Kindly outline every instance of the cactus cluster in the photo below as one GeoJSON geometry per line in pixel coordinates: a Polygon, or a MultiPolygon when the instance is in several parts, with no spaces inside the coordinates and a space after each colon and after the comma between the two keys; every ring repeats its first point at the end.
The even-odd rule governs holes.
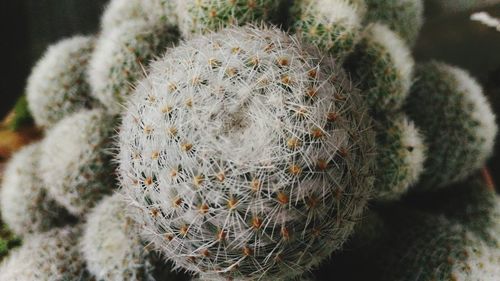
{"type": "Polygon", "coordinates": [[[27,101],[37,125],[43,129],[44,139],[17,152],[6,166],[0,192],[0,216],[12,232],[1,230],[0,256],[18,243],[11,233],[23,238],[23,244],[0,264],[0,280],[136,280],[140,281],[171,280],[253,281],[331,280],[333,275],[340,280],[497,280],[500,275],[500,201],[480,177],[468,178],[480,169],[491,154],[497,129],[494,114],[480,87],[467,72],[441,62],[415,63],[411,52],[423,20],[421,0],[227,0],[111,0],[102,17],[99,35],[66,39],[49,48],[28,78],[27,101]]]}

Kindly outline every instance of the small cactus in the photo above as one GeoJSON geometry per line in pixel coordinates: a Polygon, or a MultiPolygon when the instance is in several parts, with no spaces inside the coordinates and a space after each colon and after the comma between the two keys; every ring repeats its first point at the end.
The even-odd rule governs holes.
{"type": "Polygon", "coordinates": [[[410,117],[422,131],[428,147],[428,156],[424,164],[425,170],[420,180],[419,189],[426,190],[443,186],[464,179],[483,166],[486,159],[492,152],[497,129],[493,112],[480,86],[468,73],[456,67],[437,62],[430,62],[418,66],[416,81],[406,103],[406,111],[410,117]]]}
{"type": "Polygon", "coordinates": [[[50,127],[66,116],[71,114],[83,108],[87,108],[97,103],[90,97],[90,88],[86,78],[86,70],[91,53],[94,47],[94,37],[76,36],[62,41],[49,48],[33,69],[28,81],[26,90],[29,108],[37,125],[43,127],[50,127]]]}
{"type": "Polygon", "coordinates": [[[88,215],[83,236],[81,240],[80,247],[87,264],[88,269],[98,280],[119,281],[144,281],[151,280],[152,265],[149,263],[148,252],[142,244],[135,226],[125,213],[127,206],[118,193],[102,200],[88,215]]]}
{"type": "Polygon", "coordinates": [[[126,99],[133,91],[133,84],[144,76],[144,68],[155,55],[157,55],[177,41],[178,37],[176,29],[167,25],[152,25],[144,21],[131,21],[125,23],[103,35],[98,39],[89,67],[88,74],[92,89],[92,95],[101,102],[110,113],[117,114],[121,112],[122,106],[126,99]]]}
{"type": "Polygon", "coordinates": [[[363,1],[357,0],[303,0],[301,1],[295,1],[292,10],[295,22],[293,26],[299,37],[310,42],[324,51],[339,59],[343,58],[352,51],[359,39],[359,35],[362,25],[366,9],[363,1]]]}
{"type": "Polygon", "coordinates": [[[411,46],[415,44],[421,28],[424,22],[423,14],[424,10],[423,0],[365,0],[367,7],[366,21],[371,22],[379,22],[387,25],[406,41],[411,46]]]}
{"type": "Polygon", "coordinates": [[[385,113],[398,110],[402,107],[403,103],[409,92],[412,83],[412,79],[414,62],[410,51],[403,40],[399,36],[389,29],[386,25],[375,23],[368,26],[364,31],[360,43],[356,46],[355,51],[348,59],[345,64],[354,80],[359,82],[359,86],[365,95],[365,99],[375,114],[385,113]]]}
{"type": "Polygon", "coordinates": [[[376,122],[377,140],[378,155],[376,167],[378,167],[374,187],[375,198],[379,200],[393,200],[398,199],[407,192],[410,187],[416,183],[421,173],[423,172],[425,156],[425,147],[424,142],[418,130],[413,123],[404,114],[388,115],[383,121],[376,122]]]}
{"type": "Polygon", "coordinates": [[[217,29],[236,25],[243,25],[249,23],[261,23],[263,20],[268,22],[277,16],[277,10],[282,0],[174,0],[176,5],[176,10],[179,21],[179,26],[182,34],[185,38],[189,38],[196,34],[204,33],[217,30],[217,29]]]}
{"type": "Polygon", "coordinates": [[[236,280],[281,280],[299,275],[341,247],[359,218],[371,193],[372,179],[372,144],[374,140],[364,103],[333,59],[322,58],[317,52],[277,29],[235,28],[195,38],[169,51],[163,58],[153,63],[148,78],[140,83],[128,105],[120,132],[119,168],[123,190],[132,204],[131,213],[142,229],[144,237],[180,267],[198,273],[203,272],[204,281],[230,277],[236,280]]]}
{"type": "Polygon", "coordinates": [[[40,175],[51,197],[77,217],[90,208],[105,194],[110,192],[115,187],[114,172],[115,167],[112,162],[111,147],[111,138],[115,128],[115,119],[99,109],[78,112],[64,119],[49,131],[42,144],[40,160],[40,175]]]}
{"type": "Polygon", "coordinates": [[[85,264],[80,255],[77,245],[77,240],[80,233],[79,228],[67,228],[54,229],[46,233],[33,235],[24,240],[24,244],[19,248],[13,251],[3,262],[0,266],[0,280],[30,281],[37,280],[46,280],[63,281],[70,280],[89,281],[93,280],[85,270],[85,264]]]}
{"type": "Polygon", "coordinates": [[[155,24],[168,24],[173,25],[177,22],[176,15],[172,12],[174,12],[173,0],[111,0],[106,7],[101,19],[101,29],[105,34],[113,29],[118,28],[122,25],[134,20],[145,21],[155,24]]]}
{"type": "Polygon", "coordinates": [[[24,148],[15,154],[6,168],[0,192],[0,204],[2,219],[17,235],[24,235],[35,232],[46,231],[53,227],[61,224],[70,219],[68,213],[53,200],[47,196],[47,192],[39,176],[38,169],[38,163],[40,155],[40,143],[35,143],[24,148]]]}

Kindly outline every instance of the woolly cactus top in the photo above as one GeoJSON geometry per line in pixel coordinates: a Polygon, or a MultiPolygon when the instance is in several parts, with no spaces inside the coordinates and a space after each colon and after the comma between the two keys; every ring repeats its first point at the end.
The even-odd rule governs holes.
{"type": "Polygon", "coordinates": [[[122,185],[133,206],[135,218],[143,228],[144,236],[181,267],[218,279],[221,275],[239,280],[283,278],[300,274],[342,245],[360,216],[371,193],[372,169],[371,147],[373,140],[365,108],[358,95],[333,60],[323,58],[293,38],[277,29],[228,28],[219,33],[198,37],[168,52],[163,58],[152,64],[150,76],[140,83],[128,106],[121,129],[119,162],[122,185]]]}

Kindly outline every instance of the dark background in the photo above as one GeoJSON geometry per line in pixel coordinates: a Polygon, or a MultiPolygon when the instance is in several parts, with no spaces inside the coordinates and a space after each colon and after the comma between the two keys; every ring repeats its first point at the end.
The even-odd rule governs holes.
{"type": "MultiPolygon", "coordinates": [[[[12,107],[18,97],[23,93],[26,80],[32,66],[45,50],[48,45],[66,37],[78,34],[89,34],[97,32],[99,23],[99,17],[103,10],[107,0],[0,0],[0,27],[1,31],[0,52],[0,117],[4,116],[12,107]]],[[[443,16],[440,11],[431,5],[433,0],[427,0],[426,21],[414,51],[417,61],[424,61],[432,59],[438,59],[459,66],[468,70],[482,83],[490,100],[493,104],[496,112],[500,117],[500,32],[469,20],[470,12],[448,16],[443,16]]],[[[498,141],[495,157],[490,161],[490,167],[496,182],[500,182],[500,141],[498,141]]],[[[493,16],[500,17],[500,5],[487,10],[493,16]]]]}

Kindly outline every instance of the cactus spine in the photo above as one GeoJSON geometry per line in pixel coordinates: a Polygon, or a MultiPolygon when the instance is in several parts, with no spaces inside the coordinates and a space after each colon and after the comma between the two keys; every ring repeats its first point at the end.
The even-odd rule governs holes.
{"type": "Polygon", "coordinates": [[[50,47],[33,69],[28,81],[26,90],[29,108],[34,118],[37,125],[44,127],[50,127],[66,116],[71,114],[83,108],[87,108],[96,104],[90,95],[90,89],[85,74],[89,59],[94,46],[94,38],[90,37],[76,36],[71,38],[64,40],[50,47]]]}
{"type": "Polygon", "coordinates": [[[430,62],[419,66],[417,72],[417,78],[406,104],[406,110],[408,114],[422,130],[428,147],[428,156],[424,165],[426,169],[421,178],[421,189],[431,189],[449,184],[464,179],[482,166],[492,151],[497,130],[495,122],[495,117],[490,106],[479,85],[468,73],[458,68],[437,62],[430,62]]]}
{"type": "Polygon", "coordinates": [[[64,119],[49,131],[43,142],[42,151],[40,158],[40,169],[41,177],[51,197],[73,214],[78,216],[82,214],[102,198],[103,194],[109,193],[115,187],[115,181],[113,176],[115,167],[112,162],[111,147],[111,138],[115,128],[115,119],[99,109],[78,112],[64,119]]]}
{"type": "Polygon", "coordinates": [[[152,64],[148,78],[140,83],[127,108],[120,133],[120,172],[123,189],[133,206],[131,210],[146,239],[173,260],[177,266],[195,272],[202,272],[206,281],[229,277],[238,280],[288,278],[301,274],[340,247],[351,232],[354,224],[359,218],[371,193],[372,173],[372,135],[364,104],[335,61],[307,52],[308,46],[276,29],[257,29],[248,27],[228,29],[194,39],[170,51],[161,59],[152,64]]]}

